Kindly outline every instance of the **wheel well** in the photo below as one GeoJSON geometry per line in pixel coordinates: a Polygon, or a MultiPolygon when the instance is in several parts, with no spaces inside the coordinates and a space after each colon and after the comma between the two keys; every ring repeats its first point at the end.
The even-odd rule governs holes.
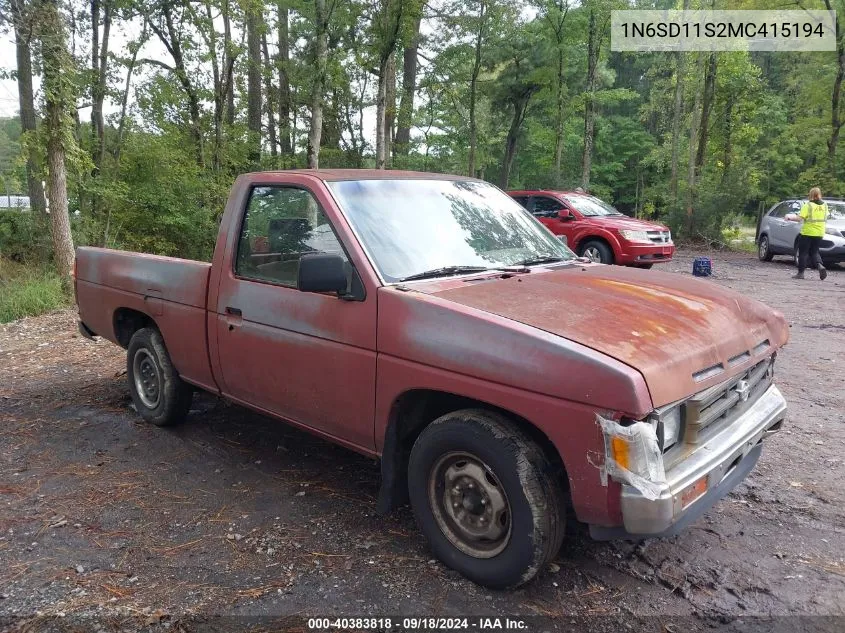
{"type": "Polygon", "coordinates": [[[136,310],[128,308],[120,308],[115,311],[113,319],[113,323],[115,338],[118,344],[125,348],[127,348],[132,337],[137,331],[145,327],[151,326],[155,326],[154,320],[146,314],[136,310]]]}
{"type": "Polygon", "coordinates": [[[577,247],[579,251],[589,242],[594,241],[599,242],[605,245],[610,251],[615,258],[616,254],[612,245],[606,238],[599,236],[587,236],[582,238],[579,242],[577,247]]]}
{"type": "Polygon", "coordinates": [[[431,390],[412,390],[401,395],[394,403],[390,413],[381,460],[382,481],[378,502],[378,512],[385,513],[408,502],[407,477],[407,465],[414,442],[426,426],[446,413],[467,408],[484,409],[501,413],[507,417],[540,446],[559,478],[564,491],[568,488],[568,480],[562,460],[555,446],[543,432],[524,418],[504,409],[482,401],[450,393],[431,390]]]}

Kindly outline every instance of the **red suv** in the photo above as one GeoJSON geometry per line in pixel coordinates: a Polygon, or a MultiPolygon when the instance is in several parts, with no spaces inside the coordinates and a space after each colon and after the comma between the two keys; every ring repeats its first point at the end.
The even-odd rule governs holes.
{"type": "Polygon", "coordinates": [[[556,235],[562,236],[569,247],[579,254],[599,263],[627,265],[649,268],[655,263],[671,261],[675,249],[668,226],[636,219],[626,216],[607,203],[593,196],[579,192],[537,191],[512,191],[508,194],[526,208],[556,235]]]}

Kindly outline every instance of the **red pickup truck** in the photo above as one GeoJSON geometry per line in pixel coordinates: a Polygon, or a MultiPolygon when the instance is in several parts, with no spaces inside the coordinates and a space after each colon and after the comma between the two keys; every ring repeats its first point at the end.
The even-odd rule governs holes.
{"type": "Polygon", "coordinates": [[[378,507],[383,512],[408,501],[436,557],[476,582],[492,587],[512,587],[531,579],[558,552],[568,511],[601,539],[672,535],[703,513],[747,475],[761,454],[761,442],[781,426],[787,405],[772,380],[776,352],[789,338],[782,315],[755,301],[713,283],[679,275],[597,265],[581,260],[502,190],[475,179],[413,172],[325,170],[256,173],[239,176],[229,196],[211,264],[96,248],[77,249],[75,284],[82,334],[102,336],[126,348],[129,389],[139,414],[159,426],[179,422],[188,414],[193,390],[206,390],[381,460],[382,481],[378,507]]]}

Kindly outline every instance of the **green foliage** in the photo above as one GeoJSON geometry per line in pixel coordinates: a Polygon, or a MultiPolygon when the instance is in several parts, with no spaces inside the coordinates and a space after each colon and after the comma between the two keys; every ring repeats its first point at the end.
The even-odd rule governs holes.
{"type": "MultiPolygon", "coordinates": [[[[386,107],[392,116],[398,112],[403,78],[403,48],[415,39],[415,18],[424,14],[409,153],[393,157],[393,167],[466,174],[469,162],[471,85],[475,79],[476,172],[485,179],[499,182],[508,158],[513,159],[506,185],[511,188],[574,188],[580,184],[584,144],[589,14],[594,11],[600,43],[594,101],[596,112],[590,189],[626,213],[667,222],[680,239],[730,240],[761,208],[819,185],[826,196],[845,195],[845,137],[832,163],[827,154],[837,62],[835,53],[718,53],[714,95],[702,160],[690,182],[690,164],[701,135],[691,139],[696,102],[701,108],[703,53],[685,54],[680,75],[677,56],[671,53],[618,53],[610,51],[608,16],[613,8],[649,8],[656,3],[615,0],[458,0],[353,0],[329,3],[327,70],[320,167],[374,168],[374,115],[379,60],[384,53],[395,57],[396,102],[386,107]],[[673,151],[675,85],[682,87],[677,142],[673,151]],[[677,156],[677,194],[671,183],[673,153],[677,156]],[[396,17],[399,21],[395,47],[388,50],[396,17]],[[558,173],[555,151],[559,139],[561,148],[558,173]]],[[[245,8],[259,2],[269,57],[261,72],[272,88],[264,94],[262,169],[304,168],[314,70],[315,3],[307,0],[177,3],[123,0],[114,7],[106,105],[105,155],[98,173],[93,170],[94,141],[90,121],[63,121],[63,140],[68,151],[69,200],[76,242],[208,260],[229,187],[239,173],[256,168],[250,159],[246,117],[246,74],[250,63],[242,36],[245,8]],[[272,103],[278,135],[282,70],[290,86],[291,153],[270,152],[268,96],[272,103]],[[225,50],[233,55],[234,121],[215,117],[216,75],[225,77],[225,50]],[[187,78],[200,106],[195,116],[172,50],[161,41],[170,38],[180,46],[187,78]],[[289,61],[278,58],[279,6],[287,10],[289,61]],[[136,51],[125,121],[117,114],[128,70],[136,51]],[[227,10],[233,37],[226,46],[221,20],[227,10]],[[148,29],[139,29],[140,15],[148,16],[148,29]]],[[[91,100],[94,73],[90,66],[90,5],[74,0],[64,8],[74,14],[74,57],[60,56],[60,69],[44,69],[39,47],[33,49],[36,72],[54,70],[52,88],[63,102],[74,100],[79,112],[91,100]]],[[[43,179],[46,137],[43,123],[35,134],[21,135],[17,119],[0,119],[0,188],[23,194],[27,185],[22,149],[31,146],[43,179]]],[[[43,217],[0,213],[0,254],[18,261],[44,263],[50,260],[49,234],[43,217]]],[[[737,0],[743,9],[769,8],[763,0],[737,0]]]]}
{"type": "Polygon", "coordinates": [[[5,323],[28,316],[36,316],[66,306],[70,300],[63,290],[60,277],[52,269],[42,266],[35,267],[18,265],[0,257],[0,323],[5,323]]]}

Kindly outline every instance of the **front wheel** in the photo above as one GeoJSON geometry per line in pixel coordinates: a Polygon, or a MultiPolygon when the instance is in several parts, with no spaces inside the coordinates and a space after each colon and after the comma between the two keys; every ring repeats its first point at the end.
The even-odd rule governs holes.
{"type": "Polygon", "coordinates": [[[614,258],[611,249],[603,242],[595,240],[591,240],[583,244],[580,250],[580,255],[587,257],[592,263],[614,264],[614,258]]]}
{"type": "Polygon", "coordinates": [[[127,375],[132,399],[138,413],[147,421],[160,426],[172,425],[184,421],[190,408],[193,391],[190,385],[183,382],[173,366],[160,332],[154,328],[144,328],[139,330],[132,336],[127,351],[127,375]]]}
{"type": "Polygon", "coordinates": [[[563,537],[564,512],[562,487],[542,450],[506,417],[498,413],[477,409],[465,409],[444,415],[425,428],[414,444],[409,461],[409,496],[417,522],[435,554],[443,563],[479,584],[498,589],[518,586],[532,579],[559,551],[563,537]]]}

